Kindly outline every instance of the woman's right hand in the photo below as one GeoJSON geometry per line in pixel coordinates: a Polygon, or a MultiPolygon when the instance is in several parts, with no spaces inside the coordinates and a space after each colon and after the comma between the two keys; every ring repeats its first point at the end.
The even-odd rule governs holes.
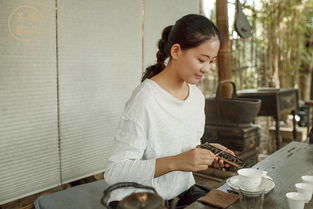
{"type": "Polygon", "coordinates": [[[210,151],[206,149],[199,148],[195,148],[190,150],[174,156],[172,163],[172,169],[178,171],[185,171],[192,172],[204,170],[207,170],[209,166],[211,166],[215,159],[217,161],[217,157],[210,151]]]}

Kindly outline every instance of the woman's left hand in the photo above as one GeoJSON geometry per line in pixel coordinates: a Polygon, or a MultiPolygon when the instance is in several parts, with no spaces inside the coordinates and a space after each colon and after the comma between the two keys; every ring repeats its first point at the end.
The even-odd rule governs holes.
{"type": "MultiPolygon", "coordinates": [[[[214,160],[213,166],[217,168],[230,167],[230,164],[227,163],[222,160],[217,158],[217,159],[214,160]]],[[[215,147],[224,151],[233,155],[235,155],[235,153],[224,146],[220,144],[216,143],[211,143],[209,144],[215,147]]]]}

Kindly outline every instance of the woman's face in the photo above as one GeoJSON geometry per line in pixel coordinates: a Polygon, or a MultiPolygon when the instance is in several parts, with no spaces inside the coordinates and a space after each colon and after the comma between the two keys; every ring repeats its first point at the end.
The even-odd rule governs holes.
{"type": "Polygon", "coordinates": [[[182,79],[188,83],[192,84],[196,84],[203,78],[204,74],[208,73],[216,59],[220,45],[220,41],[216,38],[212,38],[204,42],[197,47],[185,50],[180,49],[177,57],[176,58],[176,67],[178,76],[182,79]]]}

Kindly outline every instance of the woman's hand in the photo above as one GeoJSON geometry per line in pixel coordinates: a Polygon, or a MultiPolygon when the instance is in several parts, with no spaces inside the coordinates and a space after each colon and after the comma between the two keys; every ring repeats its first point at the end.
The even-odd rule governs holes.
{"type": "MultiPolygon", "coordinates": [[[[217,168],[230,167],[230,164],[226,163],[222,160],[217,157],[216,158],[214,161],[213,166],[217,168]]],[[[216,143],[211,143],[209,144],[217,148],[229,153],[233,155],[235,155],[235,153],[224,146],[220,144],[216,143]]]]}
{"type": "MultiPolygon", "coordinates": [[[[173,156],[164,157],[156,159],[156,164],[154,177],[158,177],[170,172],[175,171],[181,171],[194,172],[203,170],[207,170],[209,166],[213,165],[215,167],[229,167],[230,165],[221,160],[209,150],[198,147],[182,153],[177,155],[173,156]]],[[[231,154],[234,155],[232,151],[223,146],[219,144],[212,143],[211,145],[231,154]]]]}
{"type": "Polygon", "coordinates": [[[207,170],[208,166],[212,165],[214,161],[218,160],[216,156],[210,151],[205,149],[199,148],[195,148],[188,151],[182,153],[175,156],[173,156],[172,166],[172,170],[185,171],[192,171],[192,172],[196,171],[207,170]]]}

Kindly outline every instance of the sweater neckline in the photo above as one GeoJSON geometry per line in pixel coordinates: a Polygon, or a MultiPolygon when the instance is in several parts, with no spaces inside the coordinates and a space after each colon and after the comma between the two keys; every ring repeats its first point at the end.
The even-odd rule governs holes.
{"type": "Polygon", "coordinates": [[[155,86],[156,86],[157,89],[165,95],[172,100],[176,102],[183,103],[185,103],[190,100],[191,96],[191,88],[190,84],[187,83],[188,87],[188,96],[183,100],[176,97],[169,92],[163,88],[156,82],[155,81],[150,79],[146,79],[148,82],[155,86]]]}

